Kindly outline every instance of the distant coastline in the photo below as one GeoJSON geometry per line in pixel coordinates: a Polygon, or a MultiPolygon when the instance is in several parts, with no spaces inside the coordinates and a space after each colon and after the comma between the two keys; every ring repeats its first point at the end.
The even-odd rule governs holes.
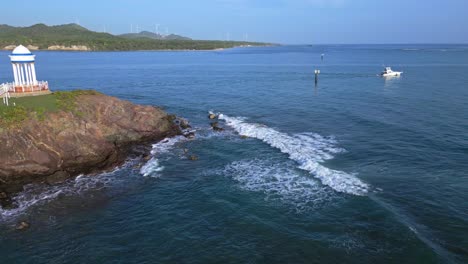
{"type": "MultiPolygon", "coordinates": [[[[257,46],[250,45],[246,45],[234,46],[227,48],[198,49],[153,49],[147,50],[145,49],[141,50],[137,49],[131,50],[93,50],[87,46],[83,45],[75,45],[69,46],[59,45],[55,45],[42,49],[36,46],[32,45],[28,45],[26,46],[29,50],[34,51],[61,51],[84,52],[102,52],[123,51],[121,52],[128,51],[142,52],[147,51],[158,51],[163,52],[178,51],[182,52],[187,51],[221,51],[229,49],[238,48],[262,47],[277,46],[280,45],[266,44],[264,45],[255,45],[257,46]]],[[[17,46],[13,45],[8,45],[0,49],[2,51],[10,51],[12,50],[17,46]]]]}
{"type": "Polygon", "coordinates": [[[266,43],[242,41],[198,40],[193,40],[189,38],[173,34],[164,36],[154,33],[146,32],[118,35],[114,35],[107,33],[95,32],[87,29],[76,24],[70,24],[54,26],[48,26],[44,24],[38,24],[28,27],[15,27],[7,25],[0,25],[0,50],[11,50],[18,45],[22,44],[32,50],[71,51],[161,51],[159,50],[178,51],[209,50],[217,50],[240,47],[265,46],[271,46],[271,43],[266,43]]]}

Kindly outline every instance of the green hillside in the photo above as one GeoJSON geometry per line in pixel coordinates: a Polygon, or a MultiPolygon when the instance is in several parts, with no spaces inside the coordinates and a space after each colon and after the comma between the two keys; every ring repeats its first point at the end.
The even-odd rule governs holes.
{"type": "Polygon", "coordinates": [[[85,46],[94,51],[117,51],[140,50],[209,50],[223,48],[229,48],[239,46],[261,46],[268,45],[264,43],[233,41],[192,40],[181,37],[177,38],[158,39],[147,37],[127,38],[106,33],[102,33],[91,31],[76,24],[70,24],[54,26],[48,26],[44,24],[37,24],[29,27],[14,27],[7,25],[0,25],[0,49],[13,45],[29,45],[36,46],[40,49],[47,49],[52,46],[64,46],[69,47],[74,45],[79,46],[85,46]]]}

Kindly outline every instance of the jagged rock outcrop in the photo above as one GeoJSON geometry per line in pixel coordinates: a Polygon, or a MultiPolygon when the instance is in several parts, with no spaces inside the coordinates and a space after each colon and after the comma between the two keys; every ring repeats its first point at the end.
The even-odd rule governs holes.
{"type": "Polygon", "coordinates": [[[180,128],[173,123],[174,117],[155,107],[138,105],[112,97],[96,93],[91,95],[86,94],[77,96],[73,111],[62,110],[48,113],[42,118],[29,118],[23,121],[21,125],[12,127],[0,127],[0,192],[9,193],[19,191],[23,185],[34,182],[46,182],[52,184],[82,173],[91,173],[111,168],[123,162],[132,146],[148,142],[154,142],[169,136],[180,134],[180,128]]]}

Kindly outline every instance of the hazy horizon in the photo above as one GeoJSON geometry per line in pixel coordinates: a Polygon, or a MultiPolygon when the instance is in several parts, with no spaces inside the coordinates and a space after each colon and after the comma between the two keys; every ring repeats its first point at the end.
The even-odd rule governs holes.
{"type": "Polygon", "coordinates": [[[94,31],[110,33],[116,35],[125,33],[145,31],[182,35],[195,39],[242,40],[286,44],[404,44],[468,44],[468,17],[464,15],[464,10],[468,10],[468,2],[460,0],[451,0],[445,1],[427,0],[422,7],[419,1],[394,0],[390,3],[379,3],[363,0],[274,0],[270,1],[256,0],[205,0],[195,3],[184,0],[178,0],[167,3],[157,3],[147,0],[131,1],[127,0],[105,1],[56,2],[52,0],[41,1],[40,5],[31,0],[21,0],[13,2],[2,3],[5,10],[14,10],[24,6],[33,6],[22,10],[22,16],[13,11],[3,14],[0,24],[25,27],[40,23],[55,25],[75,23],[94,31]]]}

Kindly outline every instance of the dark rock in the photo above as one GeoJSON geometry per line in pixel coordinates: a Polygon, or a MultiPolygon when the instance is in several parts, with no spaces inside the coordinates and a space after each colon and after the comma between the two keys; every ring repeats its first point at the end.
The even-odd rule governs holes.
{"type": "Polygon", "coordinates": [[[50,185],[61,183],[65,181],[70,178],[70,174],[68,172],[64,171],[58,171],[53,174],[48,176],[46,179],[46,183],[50,185]]]}
{"type": "Polygon", "coordinates": [[[249,137],[245,135],[241,135],[240,138],[243,139],[247,139],[249,137]]]}
{"type": "Polygon", "coordinates": [[[193,132],[188,132],[190,133],[186,133],[184,136],[189,139],[191,139],[195,138],[195,133],[193,132]]]}
{"type": "Polygon", "coordinates": [[[198,157],[195,155],[190,155],[188,158],[188,159],[193,161],[198,160],[198,157]]]}
{"type": "Polygon", "coordinates": [[[143,157],[143,161],[148,161],[152,158],[151,155],[146,155],[143,157]]]}
{"type": "Polygon", "coordinates": [[[211,122],[210,125],[214,131],[222,131],[225,129],[218,126],[220,124],[217,122],[211,122]]]}
{"type": "Polygon", "coordinates": [[[30,224],[28,222],[24,221],[20,222],[16,227],[16,230],[25,230],[29,228],[30,226],[30,224]]]}
{"type": "Polygon", "coordinates": [[[212,127],[213,130],[219,132],[224,131],[224,128],[218,127],[212,127]]]}
{"type": "Polygon", "coordinates": [[[180,128],[183,129],[190,129],[191,127],[188,121],[189,120],[187,120],[183,118],[179,118],[180,122],[179,123],[180,128]]]}
{"type": "MultiPolygon", "coordinates": [[[[8,195],[16,193],[18,193],[24,190],[23,186],[24,186],[23,184],[19,183],[13,183],[5,182],[5,185],[1,187],[8,195]]],[[[1,167],[0,169],[1,171],[1,167]]]]}
{"type": "Polygon", "coordinates": [[[10,196],[5,192],[0,192],[0,204],[1,208],[5,209],[9,209],[14,208],[14,205],[12,200],[10,196]]]}
{"type": "Polygon", "coordinates": [[[209,114],[208,117],[210,119],[215,119],[218,117],[214,114],[209,114]]]}
{"type": "Polygon", "coordinates": [[[0,205],[2,209],[6,209],[7,210],[17,208],[17,205],[13,202],[14,201],[10,199],[12,198],[7,198],[9,199],[4,199],[0,200],[0,205]]]}

